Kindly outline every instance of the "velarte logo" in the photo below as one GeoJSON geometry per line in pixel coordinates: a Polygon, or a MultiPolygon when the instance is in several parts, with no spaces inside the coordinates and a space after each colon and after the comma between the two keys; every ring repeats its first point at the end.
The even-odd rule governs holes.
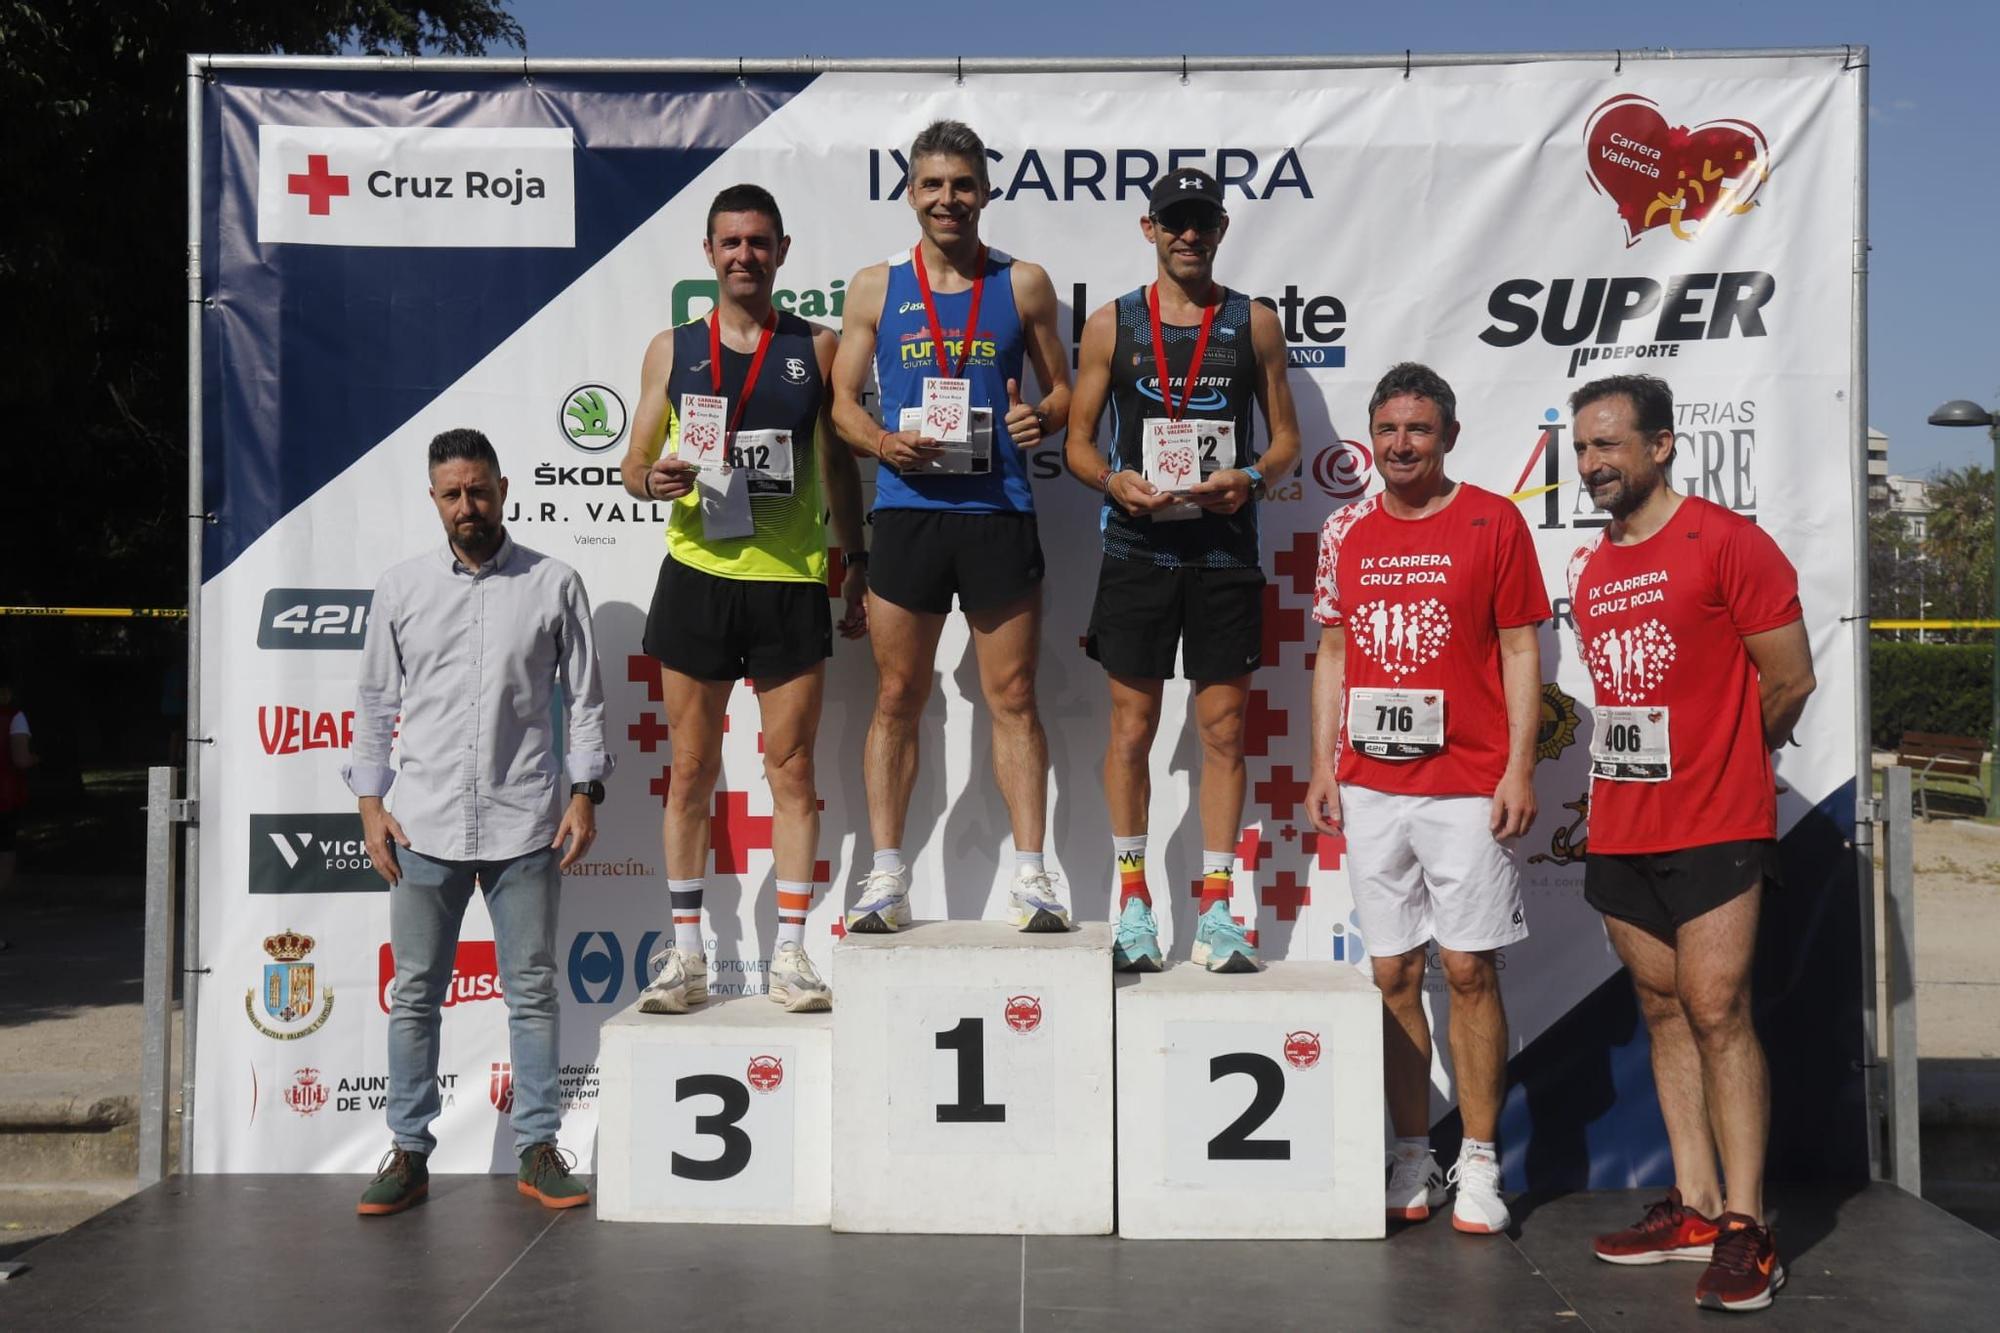
{"type": "Polygon", "coordinates": [[[334,712],[283,706],[259,706],[257,713],[260,740],[266,755],[289,755],[315,750],[350,749],[353,742],[353,709],[334,712]]]}
{"type": "Polygon", "coordinates": [[[366,848],[359,814],[308,814],[251,814],[249,829],[249,893],[274,894],[387,891],[387,883],[377,874],[366,848]]]}
{"type": "Polygon", "coordinates": [[[572,248],[575,242],[574,137],[568,128],[339,127],[262,125],[259,129],[258,242],[347,246],[489,248],[572,248]]]}

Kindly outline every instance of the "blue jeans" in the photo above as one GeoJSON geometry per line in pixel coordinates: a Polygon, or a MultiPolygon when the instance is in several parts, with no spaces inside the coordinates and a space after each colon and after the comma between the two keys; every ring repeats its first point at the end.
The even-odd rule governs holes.
{"type": "Polygon", "coordinates": [[[477,881],[483,889],[496,940],[497,961],[509,1017],[509,1040],[513,1077],[512,1123],[516,1153],[534,1144],[555,1141],[560,1122],[558,1067],[559,1008],[555,947],[560,878],[555,851],[547,848],[498,862],[436,860],[399,847],[402,878],[391,890],[391,944],[397,970],[389,1024],[389,1092],[386,1115],[397,1148],[430,1154],[437,1144],[429,1126],[440,1112],[438,1073],[442,1008],[453,971],[461,919],[477,881]]]}

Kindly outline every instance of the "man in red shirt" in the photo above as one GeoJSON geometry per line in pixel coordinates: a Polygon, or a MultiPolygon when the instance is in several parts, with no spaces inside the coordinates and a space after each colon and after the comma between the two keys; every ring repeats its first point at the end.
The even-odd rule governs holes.
{"type": "Polygon", "coordinates": [[[1769,1123],[1768,1071],[1750,1016],[1750,973],[1763,886],[1777,880],[1775,787],[1771,751],[1787,741],[1815,684],[1793,566],[1755,523],[1705,499],[1676,493],[1667,474],[1676,450],[1672,390],[1655,376],[1631,375],[1594,380],[1571,395],[1579,478],[1611,524],[1570,558],[1568,576],[1574,629],[1597,694],[1585,898],[1604,914],[1608,936],[1632,975],[1649,1031],[1656,1088],[1675,1164],[1676,1186],[1632,1228],[1596,1238],[1597,1257],[1624,1265],[1706,1259],[1695,1297],[1707,1309],[1744,1310],[1766,1307],[1786,1278],[1762,1211],[1761,1185],[1769,1123]]]}
{"type": "Polygon", "coordinates": [[[1496,1137],[1509,1047],[1495,954],[1528,934],[1510,841],[1526,831],[1537,814],[1531,778],[1540,706],[1538,627],[1551,613],[1527,523],[1510,500],[1446,476],[1444,463],[1458,436],[1454,393],[1428,367],[1403,362],[1386,373],[1371,396],[1369,433],[1385,491],[1333,513],[1322,530],[1314,614],[1322,628],[1314,675],[1308,818],[1323,833],[1346,831],[1354,907],[1385,1005],[1384,1085],[1396,1137],[1387,1204],[1390,1217],[1420,1221],[1446,1200],[1446,1183],[1428,1144],[1431,1036],[1421,1000],[1428,942],[1436,940],[1451,994],[1449,1034],[1465,1137],[1449,1182],[1458,1184],[1452,1224],[1461,1232],[1498,1233],[1511,1221],[1500,1195],[1496,1137]]]}

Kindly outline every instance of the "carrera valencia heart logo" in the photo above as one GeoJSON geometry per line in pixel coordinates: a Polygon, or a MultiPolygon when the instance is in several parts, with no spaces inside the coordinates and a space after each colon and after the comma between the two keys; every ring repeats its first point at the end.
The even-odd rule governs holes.
{"type": "Polygon", "coordinates": [[[1663,226],[1682,241],[1692,240],[1715,221],[1749,212],[1770,173],[1770,150],[1762,130],[1747,121],[1732,119],[1710,121],[1696,126],[1670,126],[1653,100],[1627,93],[1603,102],[1592,114],[1584,131],[1592,187],[1615,202],[1630,248],[1646,232],[1663,226]]]}

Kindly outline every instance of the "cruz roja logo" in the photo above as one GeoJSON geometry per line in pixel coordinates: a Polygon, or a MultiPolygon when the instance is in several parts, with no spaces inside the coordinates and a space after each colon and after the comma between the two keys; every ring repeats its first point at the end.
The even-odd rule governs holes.
{"type": "Polygon", "coordinates": [[[288,929],[263,940],[263,948],[273,961],[264,966],[260,1006],[274,1024],[267,1024],[259,1015],[259,987],[246,990],[245,1013],[258,1032],[275,1040],[293,1040],[314,1034],[330,1017],[335,999],[332,988],[316,989],[314,964],[305,960],[317,942],[311,937],[288,929]]]}
{"type": "Polygon", "coordinates": [[[627,411],[624,401],[611,386],[600,382],[589,382],[575,387],[564,396],[559,425],[567,442],[585,453],[600,454],[612,449],[623,439],[627,424],[627,411]]]}
{"type": "MultiPolygon", "coordinates": [[[[1648,362],[1679,358],[1683,344],[1740,337],[1767,337],[1764,310],[1775,295],[1776,281],[1768,271],[1687,273],[1661,281],[1642,276],[1535,279],[1521,276],[1500,282],[1489,295],[1488,312],[1494,321],[1478,335],[1481,341],[1495,348],[1515,348],[1537,337],[1550,346],[1569,349],[1568,377],[1598,362],[1629,360],[1648,362]],[[1622,341],[1630,333],[1641,340],[1622,341]]],[[[1667,372],[1658,364],[1640,364],[1620,369],[1667,372]]]]}

